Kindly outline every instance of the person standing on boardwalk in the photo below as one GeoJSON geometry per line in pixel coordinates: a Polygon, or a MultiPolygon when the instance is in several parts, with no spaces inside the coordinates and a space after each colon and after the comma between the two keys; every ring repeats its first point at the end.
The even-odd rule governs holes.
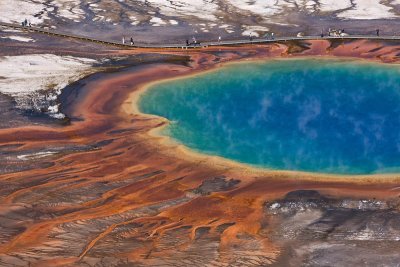
{"type": "Polygon", "coordinates": [[[122,44],[125,45],[125,37],[123,35],[122,40],[122,44]]]}
{"type": "Polygon", "coordinates": [[[131,37],[130,40],[130,45],[133,46],[134,44],[133,37],[131,37]]]}
{"type": "Polygon", "coordinates": [[[186,39],[186,46],[189,46],[189,41],[190,40],[186,39]]]}
{"type": "Polygon", "coordinates": [[[380,36],[380,30],[378,29],[376,29],[376,35],[379,36],[380,36]]]}

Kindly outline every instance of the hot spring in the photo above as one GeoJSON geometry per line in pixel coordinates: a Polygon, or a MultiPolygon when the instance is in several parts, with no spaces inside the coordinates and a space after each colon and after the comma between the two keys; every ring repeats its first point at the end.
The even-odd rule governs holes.
{"type": "Polygon", "coordinates": [[[140,112],[166,117],[171,123],[162,130],[162,134],[170,137],[195,151],[206,154],[219,156],[239,162],[270,169],[342,174],[360,174],[393,173],[400,171],[400,66],[354,60],[314,59],[291,59],[250,62],[230,64],[215,70],[188,77],[156,83],[143,93],[138,102],[140,112]]]}

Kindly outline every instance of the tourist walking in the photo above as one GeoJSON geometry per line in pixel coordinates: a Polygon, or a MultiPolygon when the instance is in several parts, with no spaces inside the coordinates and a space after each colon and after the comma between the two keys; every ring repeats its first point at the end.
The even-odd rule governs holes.
{"type": "Polygon", "coordinates": [[[380,36],[380,30],[378,29],[376,29],[376,35],[379,36],[380,36]]]}
{"type": "Polygon", "coordinates": [[[122,44],[125,45],[125,37],[123,35],[122,40],[122,44]]]}
{"type": "Polygon", "coordinates": [[[186,39],[186,46],[189,46],[189,41],[190,40],[186,39]]]}
{"type": "Polygon", "coordinates": [[[130,41],[130,45],[133,46],[134,44],[133,38],[131,36],[130,41]]]}

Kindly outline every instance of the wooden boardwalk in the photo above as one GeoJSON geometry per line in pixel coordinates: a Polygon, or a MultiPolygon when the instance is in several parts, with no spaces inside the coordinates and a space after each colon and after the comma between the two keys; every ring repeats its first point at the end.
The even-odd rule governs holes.
{"type": "Polygon", "coordinates": [[[40,33],[60,37],[71,38],[84,41],[97,43],[131,49],[134,48],[142,48],[165,49],[197,49],[212,46],[230,46],[252,44],[257,44],[281,42],[309,40],[355,40],[360,39],[383,40],[400,40],[400,36],[382,36],[360,35],[351,35],[338,37],[332,36],[314,36],[292,37],[277,37],[273,39],[257,38],[250,41],[250,39],[234,40],[229,40],[218,42],[219,41],[211,42],[201,42],[201,44],[196,46],[192,45],[187,46],[183,43],[177,44],[145,44],[135,43],[135,45],[123,44],[122,43],[82,36],[71,34],[63,33],[53,30],[36,27],[23,27],[23,25],[0,22],[0,26],[5,27],[26,31],[40,33]]]}

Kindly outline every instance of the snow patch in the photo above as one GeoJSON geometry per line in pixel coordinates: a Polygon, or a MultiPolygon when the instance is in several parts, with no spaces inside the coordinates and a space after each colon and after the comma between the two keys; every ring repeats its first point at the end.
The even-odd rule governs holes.
{"type": "Polygon", "coordinates": [[[319,10],[323,12],[332,12],[349,8],[353,7],[352,6],[351,1],[347,0],[322,0],[321,2],[320,0],[320,5],[319,10]]]}
{"type": "Polygon", "coordinates": [[[17,0],[0,0],[0,21],[8,23],[20,23],[26,19],[30,21],[33,25],[43,23],[44,19],[48,19],[47,14],[47,9],[45,5],[39,2],[32,2],[17,0]]]}
{"type": "Polygon", "coordinates": [[[267,17],[278,14],[282,12],[284,7],[288,7],[289,6],[294,7],[294,5],[295,4],[280,0],[228,0],[229,3],[233,6],[244,11],[245,12],[249,12],[266,18],[267,20],[267,17]]]}
{"type": "Polygon", "coordinates": [[[51,116],[57,118],[64,118],[63,114],[59,113],[57,100],[57,96],[61,93],[62,89],[70,83],[79,79],[91,72],[91,66],[98,61],[86,58],[79,58],[68,56],[58,56],[50,54],[44,54],[42,55],[34,54],[30,55],[10,56],[0,57],[0,92],[14,97],[18,108],[28,110],[45,111],[51,116]]]}
{"type": "Polygon", "coordinates": [[[131,21],[131,25],[135,26],[139,24],[140,22],[137,18],[136,16],[129,16],[129,18],[132,22],[131,21]]]}
{"type": "Polygon", "coordinates": [[[75,22],[79,22],[85,18],[85,13],[80,7],[81,0],[54,0],[51,2],[56,8],[57,6],[57,15],[64,18],[75,21],[75,22]]]}
{"type": "Polygon", "coordinates": [[[243,36],[249,36],[258,37],[260,36],[258,32],[265,32],[269,31],[269,29],[265,27],[261,26],[248,26],[244,25],[243,28],[245,29],[242,33],[243,36]]]}
{"type": "Polygon", "coordinates": [[[161,26],[166,24],[166,22],[160,18],[158,17],[154,17],[149,21],[152,25],[153,26],[161,26]]]}
{"type": "Polygon", "coordinates": [[[214,0],[208,0],[186,1],[181,1],[159,0],[146,0],[146,3],[148,3],[155,7],[159,8],[160,13],[166,16],[177,17],[175,16],[182,17],[191,16],[195,17],[199,19],[212,21],[216,20],[214,13],[218,10],[218,6],[214,0]]]}
{"type": "Polygon", "coordinates": [[[0,37],[3,39],[9,39],[18,41],[23,42],[35,42],[35,40],[29,37],[17,36],[8,36],[4,37],[0,37]]]}
{"type": "Polygon", "coordinates": [[[380,1],[372,0],[354,0],[355,7],[340,13],[338,16],[339,18],[350,19],[368,19],[366,20],[375,19],[386,19],[398,17],[391,11],[393,11],[392,7],[381,4],[380,1]]]}
{"type": "Polygon", "coordinates": [[[1,31],[3,32],[16,33],[21,33],[24,31],[20,30],[19,30],[11,28],[2,27],[1,31]]]}

